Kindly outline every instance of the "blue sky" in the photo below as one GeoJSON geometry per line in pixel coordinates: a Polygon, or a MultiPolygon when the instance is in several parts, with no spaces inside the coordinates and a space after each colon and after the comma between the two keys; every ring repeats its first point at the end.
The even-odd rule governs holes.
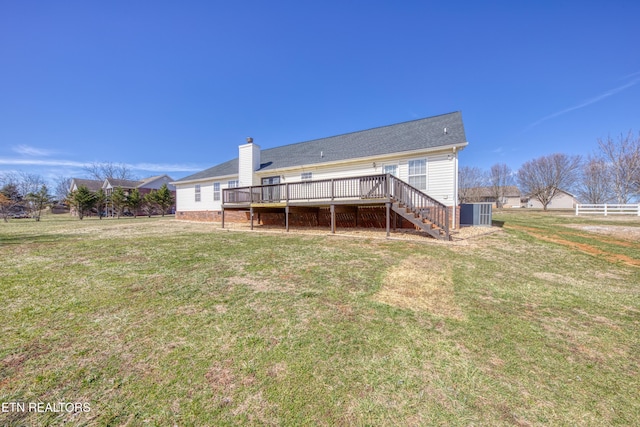
{"type": "Polygon", "coordinates": [[[534,2],[418,1],[131,1],[26,1],[0,0],[0,172],[21,170],[38,173],[51,180],[59,176],[84,176],[82,165],[93,162],[128,163],[139,178],[164,173],[177,179],[237,156],[237,147],[250,135],[263,149],[461,110],[470,147],[460,153],[461,165],[489,168],[493,163],[506,163],[514,170],[527,160],[555,152],[587,154],[596,148],[596,139],[640,129],[640,1],[538,1],[534,2]]]}

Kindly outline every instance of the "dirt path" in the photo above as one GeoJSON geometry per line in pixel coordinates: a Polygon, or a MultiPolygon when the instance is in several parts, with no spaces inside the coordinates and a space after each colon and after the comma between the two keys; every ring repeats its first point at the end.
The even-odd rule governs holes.
{"type": "MultiPolygon", "coordinates": [[[[553,234],[541,229],[513,224],[506,223],[503,228],[523,231],[536,238],[545,241],[558,244],[595,256],[601,256],[613,263],[622,263],[631,266],[640,267],[640,259],[602,249],[586,243],[579,243],[562,238],[559,234],[553,234]]],[[[593,233],[583,233],[570,231],[568,234],[578,237],[595,240],[615,246],[627,248],[637,246],[630,242],[617,239],[610,236],[600,236],[593,233]]]]}

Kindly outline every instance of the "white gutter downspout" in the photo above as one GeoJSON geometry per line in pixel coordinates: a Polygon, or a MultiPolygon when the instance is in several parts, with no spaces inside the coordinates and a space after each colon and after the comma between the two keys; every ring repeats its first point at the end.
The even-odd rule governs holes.
{"type": "Polygon", "coordinates": [[[458,202],[458,162],[457,147],[454,146],[453,149],[454,171],[454,189],[453,202],[454,200],[452,214],[453,223],[451,228],[456,230],[456,217],[458,202]]]}

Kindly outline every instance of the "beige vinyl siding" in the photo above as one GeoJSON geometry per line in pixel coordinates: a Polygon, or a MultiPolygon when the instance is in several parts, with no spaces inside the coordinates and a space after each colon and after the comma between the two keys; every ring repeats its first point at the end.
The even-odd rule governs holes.
{"type": "MultiPolygon", "coordinates": [[[[398,166],[398,178],[408,182],[408,161],[415,159],[426,159],[427,181],[426,194],[451,207],[454,203],[455,167],[456,161],[447,159],[451,151],[432,154],[404,156],[396,154],[387,158],[377,158],[373,160],[360,160],[337,165],[306,167],[297,168],[284,171],[266,171],[255,174],[258,183],[265,177],[280,177],[283,184],[297,182],[301,182],[302,172],[311,172],[314,180],[333,179],[347,177],[354,177],[366,175],[382,174],[384,165],[392,164],[398,166]]],[[[177,190],[177,202],[178,210],[185,211],[221,210],[221,200],[213,202],[213,182],[220,182],[221,190],[228,188],[228,182],[232,178],[228,176],[206,182],[200,182],[201,188],[201,202],[194,202],[194,184],[179,184],[177,190]]]]}
{"type": "Polygon", "coordinates": [[[217,202],[217,209],[213,200],[213,182],[199,182],[201,194],[199,203],[195,201],[195,189],[196,183],[190,184],[179,184],[176,189],[176,204],[181,211],[194,211],[215,210],[220,210],[220,202],[217,202]]]}
{"type": "Polygon", "coordinates": [[[311,172],[314,180],[333,179],[366,175],[383,174],[383,165],[398,165],[398,178],[408,182],[408,160],[426,159],[427,179],[427,194],[448,206],[452,206],[454,197],[455,160],[448,160],[448,152],[421,156],[402,157],[396,156],[386,159],[346,163],[342,165],[307,167],[279,173],[275,171],[266,172],[260,175],[261,177],[278,176],[282,177],[281,183],[294,182],[301,182],[301,172],[311,172]]]}
{"type": "Polygon", "coordinates": [[[454,189],[455,159],[449,160],[446,153],[441,155],[433,156],[428,158],[427,175],[427,188],[426,193],[447,206],[454,206],[454,189]]]}

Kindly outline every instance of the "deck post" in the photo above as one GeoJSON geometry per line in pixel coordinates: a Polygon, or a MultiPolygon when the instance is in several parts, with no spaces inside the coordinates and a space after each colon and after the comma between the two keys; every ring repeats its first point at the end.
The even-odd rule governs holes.
{"type": "Polygon", "coordinates": [[[250,207],[250,222],[251,230],[255,229],[254,228],[254,214],[253,207],[250,207]]]}
{"type": "Polygon", "coordinates": [[[222,218],[222,227],[224,230],[225,224],[225,213],[224,208],[223,206],[221,210],[222,218]]]}
{"type": "Polygon", "coordinates": [[[330,205],[331,221],[331,233],[334,234],[335,234],[335,227],[336,229],[335,222],[335,205],[331,204],[333,205],[330,205]]]}
{"type": "Polygon", "coordinates": [[[389,237],[390,235],[390,208],[391,204],[390,202],[386,202],[385,204],[386,210],[386,236],[389,237]]]}
{"type": "Polygon", "coordinates": [[[289,205],[285,206],[285,222],[286,232],[289,232],[289,205]]]}

